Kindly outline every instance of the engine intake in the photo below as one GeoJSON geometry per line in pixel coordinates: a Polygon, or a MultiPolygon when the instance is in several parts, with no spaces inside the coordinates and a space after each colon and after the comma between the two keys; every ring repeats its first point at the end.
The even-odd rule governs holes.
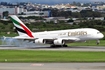
{"type": "Polygon", "coordinates": [[[40,44],[45,44],[47,42],[45,40],[41,39],[37,39],[36,38],[35,43],[40,44]]]}
{"type": "Polygon", "coordinates": [[[64,45],[65,43],[66,42],[61,39],[57,39],[59,40],[54,40],[53,44],[54,43],[56,45],[64,45]]]}

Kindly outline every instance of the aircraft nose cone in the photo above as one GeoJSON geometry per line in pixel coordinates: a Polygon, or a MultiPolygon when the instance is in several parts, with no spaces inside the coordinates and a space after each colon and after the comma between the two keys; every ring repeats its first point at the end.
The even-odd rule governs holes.
{"type": "Polygon", "coordinates": [[[105,36],[101,33],[99,36],[100,39],[104,37],[105,36]]]}

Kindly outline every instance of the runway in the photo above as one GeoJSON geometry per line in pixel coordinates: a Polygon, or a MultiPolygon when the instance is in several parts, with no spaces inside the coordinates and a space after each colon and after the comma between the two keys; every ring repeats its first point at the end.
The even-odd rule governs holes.
{"type": "MultiPolygon", "coordinates": [[[[105,63],[0,63],[0,70],[105,70],[105,63]]],[[[3,50],[43,50],[58,51],[104,51],[105,53],[105,47],[103,46],[79,46],[65,47],[66,48],[62,47],[60,48],[56,48],[42,47],[21,47],[7,46],[0,46],[0,49],[3,50]]]]}
{"type": "Polygon", "coordinates": [[[0,63],[0,70],[105,70],[105,63],[0,63]]]}
{"type": "Polygon", "coordinates": [[[56,48],[44,47],[21,47],[7,46],[0,46],[0,50],[44,50],[57,51],[104,51],[105,53],[105,47],[103,46],[79,46],[65,47],[60,47],[56,48]]]}

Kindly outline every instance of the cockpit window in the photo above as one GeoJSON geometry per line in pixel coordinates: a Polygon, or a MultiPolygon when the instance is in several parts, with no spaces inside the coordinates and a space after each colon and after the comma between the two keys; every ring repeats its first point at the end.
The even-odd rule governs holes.
{"type": "Polygon", "coordinates": [[[97,34],[100,34],[100,32],[97,32],[97,34]]]}

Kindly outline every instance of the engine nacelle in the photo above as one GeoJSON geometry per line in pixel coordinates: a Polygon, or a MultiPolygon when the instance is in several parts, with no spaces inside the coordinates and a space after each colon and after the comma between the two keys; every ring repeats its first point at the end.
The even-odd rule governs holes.
{"type": "Polygon", "coordinates": [[[40,44],[45,44],[47,42],[45,40],[41,39],[37,39],[36,38],[35,43],[40,44]]]}
{"type": "Polygon", "coordinates": [[[56,45],[64,45],[65,43],[66,42],[61,39],[57,39],[59,40],[54,40],[53,44],[54,43],[56,45]]]}

